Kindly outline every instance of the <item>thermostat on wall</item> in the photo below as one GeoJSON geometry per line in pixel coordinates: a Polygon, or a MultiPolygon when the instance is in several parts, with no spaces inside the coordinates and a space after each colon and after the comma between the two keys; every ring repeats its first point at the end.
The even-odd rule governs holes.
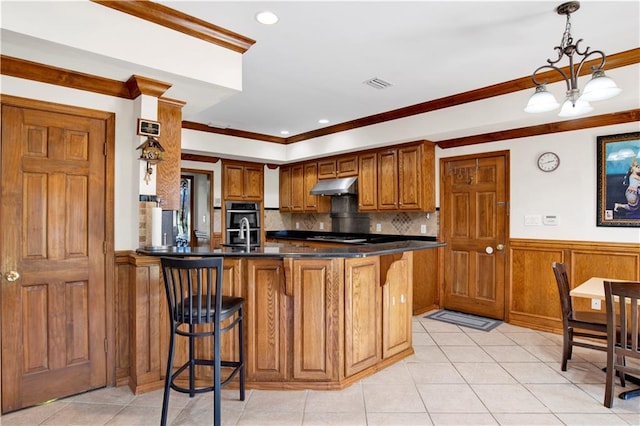
{"type": "Polygon", "coordinates": [[[559,217],[555,215],[546,215],[543,217],[543,221],[544,225],[549,226],[555,226],[559,224],[559,217]]]}

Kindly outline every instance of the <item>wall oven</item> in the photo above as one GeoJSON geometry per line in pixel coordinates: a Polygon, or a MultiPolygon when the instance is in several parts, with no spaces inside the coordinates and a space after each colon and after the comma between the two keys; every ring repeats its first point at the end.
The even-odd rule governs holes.
{"type": "Polygon", "coordinates": [[[260,203],[253,202],[231,201],[226,201],[225,206],[226,213],[225,222],[226,226],[225,239],[225,243],[242,246],[246,245],[245,241],[240,239],[240,230],[241,220],[246,217],[249,223],[250,229],[250,246],[260,246],[261,232],[260,203]]]}

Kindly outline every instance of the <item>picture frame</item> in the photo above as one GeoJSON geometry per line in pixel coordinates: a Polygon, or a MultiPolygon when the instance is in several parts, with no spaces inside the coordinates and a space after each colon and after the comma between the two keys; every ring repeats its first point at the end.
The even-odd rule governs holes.
{"type": "Polygon", "coordinates": [[[597,226],[622,227],[640,227],[640,131],[621,134],[601,136],[597,136],[597,226]]]}
{"type": "Polygon", "coordinates": [[[146,119],[138,118],[137,123],[137,135],[141,136],[160,137],[160,124],[159,122],[146,119]]]}

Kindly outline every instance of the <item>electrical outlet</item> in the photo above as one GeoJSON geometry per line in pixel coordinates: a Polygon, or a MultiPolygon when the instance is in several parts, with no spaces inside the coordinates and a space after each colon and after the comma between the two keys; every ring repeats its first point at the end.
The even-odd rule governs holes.
{"type": "Polygon", "coordinates": [[[299,222],[295,222],[295,227],[296,229],[300,229],[300,224],[299,222]]]}
{"type": "Polygon", "coordinates": [[[426,224],[422,224],[420,227],[420,232],[421,234],[425,234],[427,233],[427,229],[426,224]]]}
{"type": "Polygon", "coordinates": [[[319,223],[319,228],[320,230],[324,230],[324,223],[322,222],[319,223]]]}
{"type": "Polygon", "coordinates": [[[601,300],[599,299],[591,299],[591,309],[596,310],[601,310],[601,300]]]}
{"type": "Polygon", "coordinates": [[[381,224],[379,223],[377,224],[376,225],[376,232],[380,232],[382,228],[381,224]]]}

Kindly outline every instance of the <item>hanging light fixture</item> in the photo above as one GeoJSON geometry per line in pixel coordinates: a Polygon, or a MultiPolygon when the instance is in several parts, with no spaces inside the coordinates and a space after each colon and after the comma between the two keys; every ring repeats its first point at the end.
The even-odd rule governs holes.
{"type": "Polygon", "coordinates": [[[556,10],[559,15],[566,15],[566,25],[560,45],[555,47],[559,57],[555,60],[547,59],[547,64],[538,68],[533,72],[532,79],[536,86],[535,92],[530,98],[524,112],[534,113],[551,111],[561,106],[552,94],[546,90],[546,81],[539,81],[536,76],[539,71],[548,69],[557,71],[561,74],[566,84],[566,97],[559,114],[560,117],[572,117],[585,114],[593,110],[590,102],[609,99],[619,94],[621,90],[612,79],[605,75],[603,69],[606,59],[604,52],[597,50],[590,51],[590,46],[581,52],[579,45],[582,41],[581,39],[574,43],[570,31],[571,27],[570,15],[581,7],[577,0],[561,4],[556,10]],[[581,96],[577,80],[585,61],[592,56],[600,56],[600,64],[592,67],[592,78],[585,86],[581,96]],[[568,69],[569,75],[556,65],[565,55],[569,61],[568,69]],[[581,58],[578,63],[574,63],[574,54],[581,58]]]}

